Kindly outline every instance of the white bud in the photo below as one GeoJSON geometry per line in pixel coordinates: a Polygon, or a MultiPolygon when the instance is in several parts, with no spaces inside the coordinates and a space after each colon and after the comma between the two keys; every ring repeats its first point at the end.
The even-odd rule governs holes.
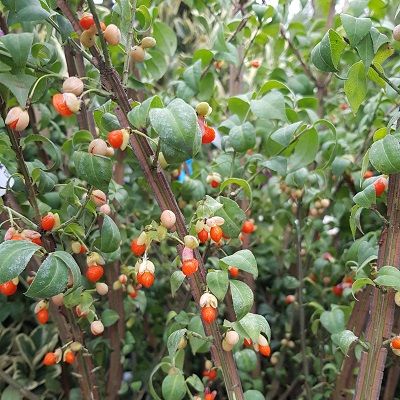
{"type": "Polygon", "coordinates": [[[100,206],[99,211],[104,214],[106,215],[110,215],[111,211],[111,209],[109,205],[110,204],[102,204],[104,205],[100,206]]]}
{"type": "Polygon", "coordinates": [[[267,340],[264,336],[260,334],[258,340],[258,344],[261,346],[267,346],[269,345],[267,340]]]}
{"type": "Polygon", "coordinates": [[[108,293],[109,289],[107,284],[102,282],[97,282],[95,287],[98,294],[102,296],[106,295],[108,293]]]}
{"type": "Polygon", "coordinates": [[[98,207],[105,205],[107,201],[107,197],[105,193],[102,191],[97,189],[93,191],[91,195],[91,199],[96,205],[98,207]]]}
{"type": "Polygon", "coordinates": [[[93,335],[99,335],[103,333],[104,331],[104,327],[103,323],[99,320],[97,321],[93,321],[90,326],[91,331],[93,335]]]}
{"type": "Polygon", "coordinates": [[[99,138],[92,140],[89,145],[88,150],[89,153],[97,155],[101,155],[106,156],[108,151],[108,147],[106,142],[102,139],[99,138]]]}
{"type": "Polygon", "coordinates": [[[76,77],[69,77],[64,81],[63,86],[63,92],[66,93],[72,93],[77,96],[81,95],[84,89],[84,85],[82,80],[80,78],[76,77]]]}
{"type": "Polygon", "coordinates": [[[199,220],[196,222],[195,229],[197,233],[198,233],[204,229],[205,224],[203,220],[199,220]]]}
{"type": "Polygon", "coordinates": [[[54,304],[59,307],[63,305],[64,303],[64,297],[63,293],[60,293],[60,294],[53,296],[51,299],[54,304]]]}
{"type": "Polygon", "coordinates": [[[65,102],[67,106],[70,110],[71,112],[76,113],[78,112],[80,108],[81,102],[74,93],[65,93],[63,94],[65,102]]]}
{"type": "Polygon", "coordinates": [[[191,249],[194,249],[198,247],[199,246],[199,242],[198,242],[197,238],[191,235],[186,235],[184,238],[184,242],[185,246],[191,249]]]}
{"type": "Polygon", "coordinates": [[[218,301],[216,297],[210,293],[206,292],[201,297],[199,301],[200,307],[210,306],[214,308],[217,308],[218,304],[218,301]]]}
{"type": "Polygon", "coordinates": [[[34,312],[36,314],[43,309],[47,309],[48,308],[48,304],[45,300],[41,300],[35,305],[34,312]]]}
{"type": "Polygon", "coordinates": [[[161,224],[168,229],[169,229],[173,228],[176,222],[176,217],[174,212],[170,210],[164,210],[161,215],[160,220],[161,224]]]}
{"type": "Polygon", "coordinates": [[[222,346],[223,350],[228,352],[232,350],[234,346],[226,341],[226,339],[223,339],[222,342],[222,346]]]}
{"type": "Polygon", "coordinates": [[[142,246],[142,245],[146,244],[147,236],[147,235],[145,231],[141,232],[141,233],[137,239],[137,244],[138,246],[142,246]]]}
{"type": "Polygon", "coordinates": [[[227,332],[225,338],[226,342],[233,346],[238,343],[239,339],[239,336],[237,332],[233,330],[231,330],[227,332]]]}
{"type": "Polygon", "coordinates": [[[17,106],[10,109],[7,115],[5,120],[5,124],[15,131],[23,131],[29,124],[29,115],[27,111],[22,109],[22,108],[17,106]]]}

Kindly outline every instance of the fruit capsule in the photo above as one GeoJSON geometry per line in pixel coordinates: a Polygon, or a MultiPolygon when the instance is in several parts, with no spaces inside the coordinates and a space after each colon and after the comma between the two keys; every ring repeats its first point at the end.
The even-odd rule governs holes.
{"type": "Polygon", "coordinates": [[[10,129],[17,131],[22,131],[28,127],[29,123],[29,115],[27,111],[22,109],[22,108],[18,106],[10,109],[6,116],[5,123],[10,129]]]}

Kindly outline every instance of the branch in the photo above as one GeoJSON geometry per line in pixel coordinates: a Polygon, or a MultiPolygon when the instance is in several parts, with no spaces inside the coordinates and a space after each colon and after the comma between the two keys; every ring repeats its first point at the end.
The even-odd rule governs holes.
{"type": "Polygon", "coordinates": [[[131,6],[132,8],[132,13],[130,25],[127,38],[125,50],[125,57],[123,71],[123,77],[122,82],[124,86],[127,84],[129,74],[130,52],[132,45],[133,41],[134,29],[134,24],[136,16],[136,6],[137,0],[131,0],[132,2],[131,6]]]}

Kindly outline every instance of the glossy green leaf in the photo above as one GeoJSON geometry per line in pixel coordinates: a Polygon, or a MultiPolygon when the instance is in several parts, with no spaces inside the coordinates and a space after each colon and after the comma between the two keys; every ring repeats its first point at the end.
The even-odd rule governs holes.
{"type": "Polygon", "coordinates": [[[344,85],[344,90],[351,107],[354,113],[357,112],[361,104],[364,100],[366,96],[367,90],[367,85],[366,74],[364,66],[362,61],[359,61],[351,66],[348,74],[348,78],[344,85]]]}
{"type": "Polygon", "coordinates": [[[400,271],[396,268],[392,266],[382,266],[378,271],[377,276],[374,280],[375,284],[382,286],[392,287],[397,290],[400,290],[400,271]]]}
{"type": "Polygon", "coordinates": [[[36,80],[33,76],[21,73],[16,74],[6,73],[0,73],[0,83],[9,89],[11,93],[15,96],[18,102],[21,107],[25,107],[25,105],[29,95],[29,92],[35,81],[36,80]]]}
{"type": "Polygon", "coordinates": [[[230,130],[229,135],[229,143],[233,148],[236,152],[243,153],[250,149],[254,147],[256,143],[256,135],[255,130],[252,124],[248,122],[243,123],[245,124],[239,126],[235,126],[230,130]]]}
{"type": "Polygon", "coordinates": [[[250,184],[246,180],[238,178],[230,178],[223,181],[220,186],[220,191],[222,192],[225,188],[230,186],[231,185],[235,185],[241,187],[248,198],[249,200],[249,208],[251,207],[253,198],[252,191],[250,184]]]}
{"type": "Polygon", "coordinates": [[[36,298],[49,298],[58,294],[64,291],[68,282],[68,268],[61,258],[55,256],[55,253],[50,253],[39,268],[35,277],[25,294],[26,296],[36,298]]]}
{"type": "Polygon", "coordinates": [[[260,333],[264,333],[269,341],[271,340],[271,330],[267,320],[263,316],[258,314],[248,313],[239,321],[232,322],[226,321],[224,322],[224,326],[232,327],[240,335],[244,337],[249,338],[255,343],[257,343],[260,333]]]}
{"type": "Polygon", "coordinates": [[[197,207],[196,216],[200,219],[208,218],[214,215],[217,211],[223,207],[223,204],[222,204],[210,196],[206,195],[205,198],[198,202],[197,207]]]}
{"type": "Polygon", "coordinates": [[[54,257],[61,259],[68,268],[69,269],[72,276],[73,287],[76,287],[81,285],[81,277],[82,277],[80,269],[77,263],[73,257],[72,256],[72,255],[64,251],[57,251],[53,253],[54,257]]]}
{"type": "Polygon", "coordinates": [[[265,399],[263,394],[260,391],[256,390],[248,390],[244,392],[244,400],[263,400],[265,399]]]}
{"type": "Polygon", "coordinates": [[[342,54],[346,46],[346,44],[342,37],[334,30],[330,29],[324,36],[320,43],[315,46],[311,53],[311,60],[314,65],[320,70],[326,72],[336,72],[338,69],[338,65],[342,54]]]}
{"type": "Polygon", "coordinates": [[[243,119],[247,113],[250,107],[250,103],[246,95],[237,95],[228,99],[228,107],[231,113],[234,114],[238,115],[241,120],[243,120],[243,119]]]}
{"type": "Polygon", "coordinates": [[[257,366],[257,356],[254,350],[250,349],[244,349],[234,354],[234,356],[237,366],[240,371],[247,372],[251,372],[255,370],[257,366]]]}
{"type": "Polygon", "coordinates": [[[359,55],[364,64],[364,65],[367,70],[370,66],[374,57],[374,48],[372,38],[370,34],[369,33],[357,44],[356,48],[359,55]]]}
{"type": "Polygon", "coordinates": [[[400,172],[400,160],[399,156],[400,152],[400,145],[399,141],[395,136],[388,134],[384,138],[373,143],[370,149],[369,154],[369,160],[376,170],[382,173],[387,174],[391,174],[400,172]]]}
{"type": "Polygon", "coordinates": [[[230,288],[232,297],[233,305],[234,310],[237,318],[239,320],[245,316],[251,309],[254,302],[254,296],[253,292],[249,286],[243,282],[236,280],[230,280],[230,288]]]}
{"type": "Polygon", "coordinates": [[[224,218],[225,221],[222,227],[224,234],[231,238],[235,238],[239,236],[241,229],[243,223],[246,218],[246,215],[236,202],[230,199],[225,197],[219,196],[217,200],[224,206],[215,212],[215,215],[224,218]]]}
{"type": "Polygon", "coordinates": [[[376,204],[376,195],[375,188],[373,184],[370,185],[365,188],[365,189],[358,193],[353,197],[353,201],[358,205],[365,208],[370,208],[372,204],[376,204]]]}
{"type": "Polygon", "coordinates": [[[252,274],[255,279],[258,277],[258,273],[257,262],[253,254],[250,250],[244,249],[246,250],[240,250],[229,256],[228,255],[220,260],[229,266],[234,266],[241,270],[252,274]]]}
{"type": "Polygon", "coordinates": [[[147,127],[148,122],[148,118],[150,109],[155,108],[163,108],[163,103],[160,97],[156,95],[149,98],[144,101],[140,104],[133,108],[128,114],[128,118],[130,123],[136,128],[141,129],[147,127]]]}
{"type": "Polygon", "coordinates": [[[358,338],[352,331],[348,330],[343,330],[342,332],[336,333],[332,335],[332,340],[335,344],[339,346],[339,347],[343,353],[343,354],[347,355],[348,352],[350,347],[353,342],[358,341],[358,338]]]}
{"type": "Polygon", "coordinates": [[[53,161],[53,164],[48,168],[43,171],[51,171],[55,170],[59,168],[61,164],[61,154],[59,149],[51,140],[44,136],[35,134],[31,134],[24,138],[21,142],[23,148],[24,148],[31,143],[35,142],[39,142],[43,144],[43,147],[49,155],[53,161]]]}
{"type": "Polygon", "coordinates": [[[187,329],[180,329],[170,334],[168,338],[167,343],[168,352],[170,357],[174,357],[178,349],[179,344],[181,340],[185,335],[187,331],[187,329]]]}
{"type": "Polygon", "coordinates": [[[347,14],[342,14],[341,17],[342,24],[345,31],[352,47],[355,47],[370,31],[372,27],[372,23],[371,19],[367,18],[356,18],[347,14]]]}
{"type": "Polygon", "coordinates": [[[187,384],[188,384],[194,388],[197,392],[203,392],[204,390],[204,385],[202,381],[197,375],[194,374],[192,375],[186,379],[187,384]]]}
{"type": "Polygon", "coordinates": [[[325,311],[321,314],[320,319],[321,323],[327,331],[333,334],[339,333],[345,329],[345,319],[343,311],[339,308],[336,308],[331,311],[325,311]]]}
{"type": "Polygon", "coordinates": [[[383,44],[388,43],[390,42],[389,38],[385,35],[379,32],[379,30],[374,27],[372,27],[370,33],[372,40],[374,53],[376,53],[383,44]]]}
{"type": "Polygon", "coordinates": [[[42,7],[39,0],[2,0],[3,4],[10,10],[7,21],[9,25],[16,23],[38,21],[46,19],[50,14],[45,10],[42,7]]]}
{"type": "Polygon", "coordinates": [[[162,108],[151,109],[149,113],[150,122],[153,128],[160,137],[161,143],[161,150],[167,162],[172,163],[182,162],[192,157],[198,153],[201,145],[201,133],[198,125],[196,113],[192,107],[180,99],[175,99],[169,103],[166,108],[162,108]]]}
{"type": "Polygon", "coordinates": [[[145,59],[143,64],[146,72],[150,80],[156,81],[162,78],[168,69],[168,65],[166,60],[165,53],[161,52],[158,47],[156,47],[148,50],[147,54],[152,57],[145,59]]]}
{"type": "Polygon", "coordinates": [[[287,158],[282,156],[275,156],[264,162],[262,165],[271,170],[276,172],[280,175],[286,175],[287,169],[287,158]]]}
{"type": "Polygon", "coordinates": [[[303,122],[300,121],[295,123],[281,127],[271,134],[270,138],[283,146],[287,147],[291,142],[296,131],[302,126],[304,126],[303,122]]]}
{"type": "Polygon", "coordinates": [[[13,63],[17,68],[21,68],[25,67],[27,61],[30,54],[34,36],[33,33],[23,32],[25,33],[9,34],[0,37],[0,41],[6,48],[10,54],[12,58],[13,63]]]}
{"type": "Polygon", "coordinates": [[[76,151],[73,156],[73,160],[75,165],[77,175],[80,179],[84,180],[94,187],[103,191],[108,192],[108,188],[112,175],[112,162],[110,158],[96,155],[89,154],[89,153],[80,151],[76,151]]]}
{"type": "MultiPolygon", "coordinates": [[[[189,337],[189,342],[193,356],[197,353],[204,353],[209,351],[210,343],[191,335],[189,337]]],[[[206,336],[201,318],[197,315],[190,320],[188,327],[187,326],[188,331],[194,332],[204,337],[206,336]]]]}
{"type": "Polygon", "coordinates": [[[369,278],[359,278],[354,281],[352,285],[352,292],[354,297],[357,292],[361,290],[368,285],[372,285],[375,286],[375,283],[369,278]]]}
{"type": "Polygon", "coordinates": [[[152,21],[152,17],[150,12],[148,8],[144,5],[140,5],[136,10],[136,16],[135,16],[139,24],[138,28],[135,29],[140,33],[144,33],[148,31],[151,26],[152,21]]]}
{"type": "Polygon", "coordinates": [[[358,228],[359,229],[361,233],[363,233],[360,220],[362,211],[364,208],[357,204],[356,204],[352,207],[350,216],[349,221],[350,226],[353,237],[353,239],[355,238],[356,228],[358,228]]]}
{"type": "Polygon", "coordinates": [[[41,247],[29,241],[21,240],[18,241],[14,240],[8,240],[0,244],[0,283],[6,282],[18,276],[26,267],[35,252],[37,252],[41,247]]]}
{"type": "Polygon", "coordinates": [[[295,144],[295,148],[293,153],[288,162],[290,170],[297,169],[308,165],[314,162],[319,148],[319,141],[318,134],[315,128],[311,128],[302,132],[299,138],[295,144]]]}
{"type": "Polygon", "coordinates": [[[107,253],[111,253],[115,251],[120,247],[121,241],[121,235],[119,230],[112,218],[105,214],[101,230],[100,238],[100,242],[99,249],[103,252],[107,253]]]}
{"type": "Polygon", "coordinates": [[[217,297],[219,301],[223,301],[224,298],[228,289],[229,284],[228,271],[222,271],[216,270],[214,271],[209,271],[206,277],[207,285],[211,292],[217,297]]]}

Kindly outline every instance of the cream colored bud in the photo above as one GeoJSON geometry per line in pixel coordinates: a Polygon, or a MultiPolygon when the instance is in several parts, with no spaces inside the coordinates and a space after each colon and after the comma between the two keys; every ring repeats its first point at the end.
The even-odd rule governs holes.
{"type": "Polygon", "coordinates": [[[102,296],[106,295],[108,293],[109,289],[107,284],[102,282],[97,282],[95,287],[98,294],[102,296]]]}
{"type": "Polygon", "coordinates": [[[170,210],[164,210],[161,215],[160,217],[160,221],[162,225],[168,229],[169,229],[173,228],[176,222],[176,216],[174,212],[170,210]]]}
{"type": "Polygon", "coordinates": [[[223,350],[228,352],[233,350],[234,345],[231,344],[226,341],[226,338],[222,340],[222,346],[223,350]]]}
{"type": "Polygon", "coordinates": [[[104,331],[104,327],[103,323],[99,320],[97,321],[93,321],[90,326],[90,327],[92,334],[97,336],[98,335],[102,334],[104,331]]]}
{"type": "Polygon", "coordinates": [[[41,300],[35,305],[34,312],[36,314],[40,311],[48,308],[48,304],[47,301],[43,300],[41,300]]]}
{"type": "Polygon", "coordinates": [[[100,155],[107,156],[108,148],[107,143],[102,139],[98,138],[93,140],[89,143],[88,152],[95,155],[100,155]]]}
{"type": "Polygon", "coordinates": [[[218,301],[216,297],[210,293],[206,292],[201,297],[199,302],[200,306],[201,307],[210,306],[214,308],[217,308],[218,306],[218,301]]]}
{"type": "Polygon", "coordinates": [[[91,200],[95,203],[97,207],[103,206],[107,201],[107,197],[105,193],[102,191],[97,189],[93,191],[91,195],[91,200]]]}
{"type": "Polygon", "coordinates": [[[113,45],[117,45],[120,43],[121,39],[121,34],[120,30],[116,25],[112,24],[111,24],[106,27],[106,28],[103,33],[104,37],[108,44],[113,45]]]}
{"type": "Polygon", "coordinates": [[[140,46],[144,49],[148,48],[152,48],[156,46],[156,39],[152,37],[144,37],[141,42],[141,44],[140,46]]]}
{"type": "Polygon", "coordinates": [[[63,92],[66,93],[71,93],[75,95],[75,96],[79,96],[83,93],[84,87],[83,81],[80,78],[76,77],[69,77],[64,81],[63,86],[63,92]]]}
{"type": "Polygon", "coordinates": [[[109,205],[110,204],[102,204],[104,205],[100,206],[99,211],[104,214],[106,215],[110,215],[111,213],[111,209],[109,205]]]}
{"type": "Polygon", "coordinates": [[[4,122],[10,128],[16,131],[22,131],[28,127],[29,123],[29,115],[27,111],[22,109],[22,108],[17,106],[10,109],[8,113],[4,122]]]}
{"type": "Polygon", "coordinates": [[[199,242],[198,242],[197,238],[191,235],[186,235],[184,238],[184,242],[185,246],[191,249],[194,249],[198,247],[199,246],[199,242]]]}
{"type": "Polygon", "coordinates": [[[82,348],[83,347],[82,344],[76,341],[72,343],[71,343],[69,347],[73,352],[79,352],[82,348]]]}
{"type": "Polygon", "coordinates": [[[80,110],[81,102],[74,93],[65,93],[63,94],[65,102],[68,108],[69,108],[71,112],[76,113],[80,110]]]}
{"type": "Polygon", "coordinates": [[[63,293],[61,293],[56,295],[51,298],[52,301],[56,306],[61,307],[64,303],[64,297],[63,293]]]}
{"type": "Polygon", "coordinates": [[[239,340],[239,336],[237,332],[233,330],[226,332],[226,334],[225,339],[227,343],[233,346],[237,344],[239,340]]]}
{"type": "Polygon", "coordinates": [[[146,244],[147,236],[147,235],[145,231],[141,232],[141,233],[137,239],[137,244],[138,246],[142,246],[142,245],[146,244]]]}
{"type": "Polygon", "coordinates": [[[198,233],[204,229],[205,224],[203,220],[199,220],[196,222],[195,229],[197,233],[198,233]]]}

